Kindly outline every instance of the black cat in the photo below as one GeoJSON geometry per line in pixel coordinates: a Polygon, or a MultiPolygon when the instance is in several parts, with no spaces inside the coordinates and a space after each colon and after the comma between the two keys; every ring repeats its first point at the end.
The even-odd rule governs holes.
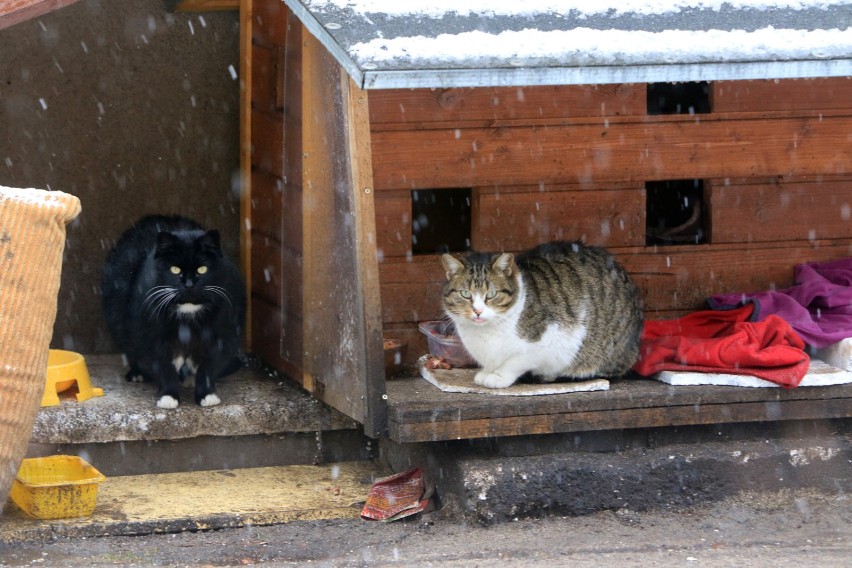
{"type": "Polygon", "coordinates": [[[123,234],[106,259],[102,283],[104,312],[112,337],[125,356],[130,368],[125,378],[131,381],[153,380],[159,384],[157,406],[163,408],[178,407],[180,383],[195,377],[195,401],[202,406],[212,406],[221,403],[215,392],[215,379],[234,372],[239,366],[239,353],[245,314],[245,291],[238,269],[222,252],[218,231],[205,229],[193,220],[178,216],[149,216],[141,219],[123,234]]]}

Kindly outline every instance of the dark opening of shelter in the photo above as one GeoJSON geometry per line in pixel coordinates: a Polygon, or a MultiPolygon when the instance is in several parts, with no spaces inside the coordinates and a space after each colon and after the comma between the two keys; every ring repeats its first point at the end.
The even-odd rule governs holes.
{"type": "Polygon", "coordinates": [[[710,83],[703,82],[667,83],[648,83],[647,88],[647,114],[652,115],[681,114],[705,114],[711,112],[710,83]]]}
{"type": "Polygon", "coordinates": [[[670,180],[646,182],[646,245],[700,244],[707,242],[707,214],[704,196],[704,187],[703,180],[694,179],[690,180],[670,180]]]}
{"type": "Polygon", "coordinates": [[[460,252],[470,250],[471,246],[471,188],[455,189],[417,190],[412,192],[412,254],[431,254],[449,252],[460,252]]]}

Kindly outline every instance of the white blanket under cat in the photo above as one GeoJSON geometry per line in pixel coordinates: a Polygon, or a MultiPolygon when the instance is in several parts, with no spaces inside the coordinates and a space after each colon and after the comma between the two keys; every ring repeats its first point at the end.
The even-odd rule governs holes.
{"type": "Polygon", "coordinates": [[[466,369],[462,368],[446,369],[429,369],[424,365],[425,357],[418,360],[418,366],[421,376],[426,380],[444,392],[483,394],[509,396],[526,396],[609,390],[610,384],[607,379],[597,379],[563,382],[534,384],[528,383],[516,383],[506,388],[493,389],[478,385],[474,381],[474,377],[480,369],[466,369]]]}

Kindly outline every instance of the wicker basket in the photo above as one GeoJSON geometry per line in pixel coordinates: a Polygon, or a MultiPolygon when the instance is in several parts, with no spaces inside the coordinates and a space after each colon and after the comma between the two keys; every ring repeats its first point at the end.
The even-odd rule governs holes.
{"type": "Polygon", "coordinates": [[[79,214],[81,207],[78,198],[67,194],[34,189],[14,189],[0,186],[0,508],[6,501],[12,484],[25,453],[44,389],[48,352],[55,319],[65,237],[65,224],[79,214]]]}

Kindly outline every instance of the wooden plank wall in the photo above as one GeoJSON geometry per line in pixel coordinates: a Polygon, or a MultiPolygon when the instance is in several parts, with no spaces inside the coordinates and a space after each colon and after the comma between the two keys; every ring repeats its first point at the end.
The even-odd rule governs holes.
{"type": "Polygon", "coordinates": [[[287,12],[283,3],[252,0],[252,74],[251,129],[252,149],[251,186],[251,261],[252,351],[277,368],[298,381],[302,376],[301,268],[302,247],[300,171],[300,161],[286,158],[294,152],[300,152],[301,110],[299,96],[286,96],[290,92],[298,94],[301,88],[300,72],[299,25],[294,33],[288,35],[287,12]],[[284,146],[285,132],[294,142],[284,146]]]}
{"type": "Polygon", "coordinates": [[[647,116],[644,85],[573,86],[521,88],[373,91],[370,98],[377,231],[384,333],[407,341],[409,360],[426,351],[425,340],[416,330],[416,322],[440,317],[440,290],[445,278],[437,255],[412,255],[411,190],[472,188],[472,246],[479,250],[520,250],[549,239],[579,239],[611,248],[642,288],[648,318],[672,317],[702,308],[704,299],[712,293],[757,290],[791,285],[794,264],[851,255],[852,217],[852,79],[837,79],[724,82],[711,84],[711,114],[647,116]],[[705,244],[646,247],[646,181],[698,179],[704,180],[704,206],[708,208],[705,244]]]}
{"type": "Polygon", "coordinates": [[[10,27],[14,25],[49,13],[63,7],[77,2],[79,0],[3,0],[0,4],[0,30],[10,27]]]}

